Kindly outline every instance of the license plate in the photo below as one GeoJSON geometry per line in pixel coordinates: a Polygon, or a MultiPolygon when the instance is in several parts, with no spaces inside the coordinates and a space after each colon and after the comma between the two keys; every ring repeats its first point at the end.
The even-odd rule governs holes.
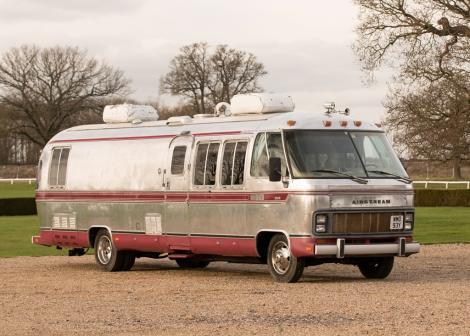
{"type": "Polygon", "coordinates": [[[393,230],[398,230],[403,229],[403,216],[401,215],[393,215],[395,216],[391,216],[390,223],[390,229],[393,230]]]}

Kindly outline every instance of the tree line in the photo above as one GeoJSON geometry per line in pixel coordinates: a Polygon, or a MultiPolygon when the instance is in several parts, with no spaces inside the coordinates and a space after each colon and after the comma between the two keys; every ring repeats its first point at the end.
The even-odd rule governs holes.
{"type": "Polygon", "coordinates": [[[131,92],[130,81],[121,70],[104,61],[88,55],[85,51],[77,47],[61,46],[43,48],[33,45],[25,45],[13,48],[3,54],[0,60],[0,162],[36,162],[41,148],[56,134],[66,128],[81,124],[102,122],[101,114],[105,105],[127,102],[137,104],[152,104],[158,109],[162,118],[174,115],[192,115],[202,113],[212,113],[213,106],[222,101],[230,102],[232,96],[239,93],[258,92],[262,90],[258,83],[259,79],[267,73],[263,65],[253,54],[223,45],[211,47],[206,43],[195,43],[181,48],[178,55],[171,60],[169,72],[160,79],[160,92],[180,96],[186,98],[178,105],[173,107],[161,106],[158,101],[141,102],[128,98],[131,92]]]}
{"type": "MultiPolygon", "coordinates": [[[[386,113],[386,126],[394,135],[395,146],[402,149],[411,158],[454,162],[454,177],[461,178],[461,167],[470,157],[470,0],[353,0],[359,9],[359,20],[356,29],[357,37],[353,47],[368,83],[373,84],[375,72],[383,68],[392,68],[394,75],[383,103],[386,113]]],[[[73,125],[101,121],[101,111],[106,104],[129,101],[130,82],[122,71],[102,61],[89,56],[82,49],[70,47],[41,48],[30,45],[12,49],[4,53],[0,60],[0,148],[17,144],[24,149],[12,153],[24,153],[28,144],[37,152],[57,132],[73,125]]],[[[221,101],[229,102],[234,94],[263,91],[258,82],[267,72],[255,55],[223,45],[213,47],[202,42],[183,46],[169,64],[169,71],[160,78],[160,93],[180,96],[184,98],[177,107],[159,106],[159,102],[149,102],[157,106],[163,118],[173,115],[211,113],[214,106],[221,101]]],[[[5,161],[7,150],[1,149],[0,162],[5,161]]]]}
{"type": "Polygon", "coordinates": [[[462,178],[461,165],[470,159],[470,0],[354,0],[360,10],[359,23],[357,27],[357,37],[354,48],[369,82],[378,69],[388,67],[394,71],[394,78],[389,84],[389,91],[384,103],[387,115],[386,120],[387,127],[394,132],[396,145],[406,150],[411,158],[454,162],[454,178],[462,178]]]}

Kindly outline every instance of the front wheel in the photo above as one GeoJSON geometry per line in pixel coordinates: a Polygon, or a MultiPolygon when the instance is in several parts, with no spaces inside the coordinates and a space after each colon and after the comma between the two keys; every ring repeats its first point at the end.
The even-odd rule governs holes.
{"type": "Polygon", "coordinates": [[[387,277],[391,272],[393,268],[394,262],[394,257],[383,257],[381,258],[372,258],[361,261],[358,265],[360,271],[364,277],[374,279],[383,279],[387,277]]]}
{"type": "Polygon", "coordinates": [[[282,234],[276,234],[271,240],[268,249],[267,259],[270,273],[277,282],[288,283],[292,283],[297,282],[300,278],[302,276],[305,264],[304,260],[296,257],[292,255],[289,247],[287,237],[282,234]]]}

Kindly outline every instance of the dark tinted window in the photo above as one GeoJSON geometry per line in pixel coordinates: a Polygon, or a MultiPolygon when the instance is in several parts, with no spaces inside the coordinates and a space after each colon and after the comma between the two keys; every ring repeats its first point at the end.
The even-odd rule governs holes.
{"type": "Polygon", "coordinates": [[[66,181],[67,165],[69,156],[70,148],[54,148],[52,151],[52,156],[50,165],[49,170],[49,174],[48,181],[50,186],[64,186],[66,181]]]}
{"type": "Polygon", "coordinates": [[[208,148],[208,144],[199,144],[197,150],[196,159],[194,171],[194,184],[197,185],[203,185],[204,183],[204,178],[205,164],[207,153],[208,148]]]}
{"type": "Polygon", "coordinates": [[[281,168],[282,174],[286,174],[286,167],[281,135],[280,133],[261,133],[256,137],[255,144],[253,150],[251,165],[251,175],[255,177],[268,177],[268,163],[270,157],[277,157],[281,159],[281,168]]]}
{"type": "Polygon", "coordinates": [[[71,148],[63,148],[61,154],[59,164],[58,185],[65,185],[66,179],[67,165],[70,149],[71,148]]]}
{"type": "Polygon", "coordinates": [[[239,185],[243,184],[244,180],[244,171],[245,159],[247,144],[247,142],[238,142],[236,148],[234,161],[233,168],[233,177],[232,184],[235,185],[239,185]]]}
{"type": "Polygon", "coordinates": [[[176,146],[173,151],[173,153],[171,165],[171,174],[176,175],[183,174],[184,170],[184,166],[186,150],[187,146],[176,146]]]}
{"type": "Polygon", "coordinates": [[[206,162],[205,179],[204,184],[207,185],[214,185],[215,183],[216,177],[217,159],[218,155],[219,143],[210,143],[206,162]]]}
{"type": "Polygon", "coordinates": [[[223,158],[221,176],[221,184],[224,185],[231,185],[232,172],[233,162],[233,158],[236,144],[235,142],[225,143],[223,158]]]}

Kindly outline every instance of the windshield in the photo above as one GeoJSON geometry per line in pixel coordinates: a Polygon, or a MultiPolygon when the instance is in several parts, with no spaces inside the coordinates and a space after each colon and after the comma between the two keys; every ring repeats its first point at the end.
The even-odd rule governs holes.
{"type": "Polygon", "coordinates": [[[295,178],[338,177],[334,172],[339,172],[359,177],[380,178],[394,178],[393,174],[399,177],[407,177],[406,173],[383,133],[373,132],[320,131],[307,130],[285,131],[286,147],[294,179],[295,178]]]}

